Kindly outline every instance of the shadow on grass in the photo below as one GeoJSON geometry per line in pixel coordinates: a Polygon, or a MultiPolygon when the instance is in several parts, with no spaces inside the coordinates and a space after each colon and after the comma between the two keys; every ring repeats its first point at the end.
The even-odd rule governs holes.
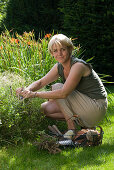
{"type": "Polygon", "coordinates": [[[76,148],[74,152],[73,150],[71,153],[72,154],[68,156],[71,157],[71,162],[75,163],[74,164],[73,166],[73,164],[69,166],[68,164],[67,168],[75,168],[75,166],[78,168],[82,168],[86,166],[88,167],[99,166],[103,164],[104,164],[104,158],[106,162],[107,156],[108,156],[113,153],[114,147],[114,145],[110,144],[112,145],[108,144],[103,144],[103,145],[95,147],[85,148],[84,148],[79,152],[76,154],[76,150],[77,150],[76,148]],[[74,155],[75,159],[75,161],[73,161],[74,159],[72,155],[74,155]],[[75,162],[76,160],[76,164],[75,162]]]}
{"type": "Polygon", "coordinates": [[[3,150],[3,155],[0,155],[1,164],[0,162],[1,167],[8,168],[13,170],[13,169],[17,170],[18,169],[24,170],[25,169],[30,170],[28,169],[37,170],[42,169],[46,170],[51,169],[75,169],[79,168],[79,169],[84,167],[99,166],[105,163],[104,160],[105,158],[105,162],[107,160],[110,154],[112,154],[112,153],[114,149],[114,145],[112,144],[110,144],[106,143],[108,144],[103,144],[100,146],[94,147],[78,148],[72,149],[68,148],[60,153],[55,155],[50,154],[46,151],[38,151],[37,148],[31,145],[25,144],[27,145],[16,147],[18,148],[13,148],[6,149],[5,153],[3,150]]]}

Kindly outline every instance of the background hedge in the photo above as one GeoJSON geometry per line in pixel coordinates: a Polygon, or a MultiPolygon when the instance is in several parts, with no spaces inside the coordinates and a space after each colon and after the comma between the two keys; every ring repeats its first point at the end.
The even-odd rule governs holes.
{"type": "Polygon", "coordinates": [[[61,7],[61,11],[63,14],[63,27],[65,31],[66,34],[73,37],[73,38],[77,37],[79,39],[76,39],[75,43],[80,44],[85,50],[84,55],[85,53],[85,55],[84,59],[92,57],[94,57],[94,58],[93,62],[92,60],[93,66],[98,73],[101,73],[113,75],[114,73],[114,68],[113,70],[114,62],[113,58],[114,52],[114,31],[113,33],[114,25],[114,21],[113,23],[114,15],[114,1],[110,0],[85,0],[87,1],[81,0],[75,1],[71,0],[67,0],[67,1],[62,0],[61,7]]]}
{"type": "Polygon", "coordinates": [[[34,30],[36,34],[36,39],[39,35],[39,32],[44,32],[53,31],[53,27],[55,31],[56,30],[57,30],[59,26],[58,22],[59,18],[59,11],[56,9],[58,8],[57,3],[59,1],[55,0],[54,2],[49,0],[44,1],[40,0],[24,0],[26,1],[20,0],[9,0],[8,4],[7,5],[7,9],[6,16],[3,22],[7,28],[9,30],[13,29],[14,32],[17,32],[16,31],[21,34],[25,31],[28,32],[34,30]]]}

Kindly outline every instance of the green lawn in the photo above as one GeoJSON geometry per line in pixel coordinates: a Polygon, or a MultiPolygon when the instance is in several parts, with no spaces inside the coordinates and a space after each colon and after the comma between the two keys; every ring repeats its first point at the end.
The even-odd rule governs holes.
{"type": "Polygon", "coordinates": [[[114,115],[114,108],[113,110],[114,104],[114,87],[107,87],[110,89],[111,93],[109,91],[108,97],[109,101],[108,114],[108,121],[104,120],[101,125],[103,127],[104,133],[103,142],[101,146],[92,147],[84,148],[79,148],[71,149],[71,148],[64,150],[60,153],[55,155],[49,154],[48,151],[38,151],[36,147],[29,143],[25,143],[22,145],[14,147],[14,146],[5,147],[1,147],[0,152],[0,170],[49,170],[72,170],[76,169],[93,170],[91,169],[98,170],[105,170],[105,169],[109,170],[113,170],[114,168],[114,118],[113,113],[114,115]]]}

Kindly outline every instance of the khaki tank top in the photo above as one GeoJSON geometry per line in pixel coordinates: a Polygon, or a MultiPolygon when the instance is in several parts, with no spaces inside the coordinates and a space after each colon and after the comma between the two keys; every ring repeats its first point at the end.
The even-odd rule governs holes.
{"type": "MultiPolygon", "coordinates": [[[[103,84],[97,73],[95,72],[90,64],[85,62],[84,60],[72,57],[71,58],[71,66],[77,62],[79,62],[83,63],[89,67],[91,71],[90,75],[85,77],[82,77],[79,83],[75,89],[76,90],[77,90],[82,93],[93,99],[102,99],[107,97],[107,93],[103,84]]],[[[63,69],[64,69],[61,63],[58,63],[58,72],[64,84],[66,80],[65,79],[63,69]]]]}

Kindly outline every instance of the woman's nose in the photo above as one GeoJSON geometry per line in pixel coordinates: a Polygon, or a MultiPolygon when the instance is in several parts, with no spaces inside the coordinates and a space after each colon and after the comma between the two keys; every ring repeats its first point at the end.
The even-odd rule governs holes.
{"type": "Polygon", "coordinates": [[[62,50],[59,50],[58,53],[58,55],[62,55],[62,50]]]}

